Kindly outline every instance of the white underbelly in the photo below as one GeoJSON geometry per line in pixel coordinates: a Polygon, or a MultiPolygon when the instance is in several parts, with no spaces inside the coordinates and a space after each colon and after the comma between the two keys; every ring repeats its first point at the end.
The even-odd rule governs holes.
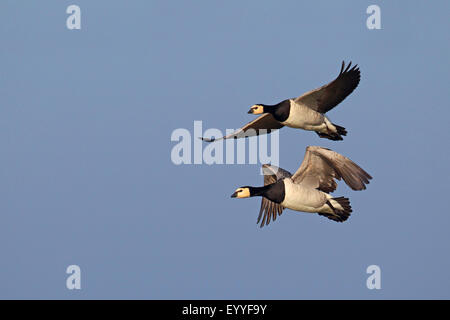
{"type": "Polygon", "coordinates": [[[305,212],[317,212],[325,204],[327,199],[326,194],[318,190],[312,188],[304,187],[301,185],[293,183],[290,179],[284,179],[285,187],[285,197],[281,205],[292,210],[300,211],[305,212]]]}
{"type": "Polygon", "coordinates": [[[300,128],[306,130],[312,130],[316,131],[320,129],[324,126],[326,126],[323,115],[302,105],[299,105],[291,101],[290,111],[289,116],[282,124],[289,127],[296,128],[300,128]]]}
{"type": "Polygon", "coordinates": [[[283,207],[293,210],[298,211],[305,212],[314,213],[318,211],[318,209],[310,206],[307,206],[299,202],[284,201],[281,203],[283,207]]]}

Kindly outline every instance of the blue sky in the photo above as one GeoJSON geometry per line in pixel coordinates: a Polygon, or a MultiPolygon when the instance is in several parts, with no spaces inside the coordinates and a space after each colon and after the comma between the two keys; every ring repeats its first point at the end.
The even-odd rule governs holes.
{"type": "Polygon", "coordinates": [[[0,215],[0,298],[48,299],[383,299],[450,298],[450,212],[446,202],[450,139],[448,91],[450,44],[448,33],[450,4],[445,1],[374,2],[381,7],[381,30],[366,29],[366,9],[373,1],[253,1],[220,3],[211,1],[0,1],[0,215]],[[260,199],[232,200],[229,195],[240,185],[262,185],[258,165],[174,165],[171,160],[171,133],[178,128],[193,130],[194,120],[203,120],[203,128],[233,129],[254,118],[246,113],[252,103],[273,103],[298,95],[332,80],[339,70],[342,59],[360,64],[362,80],[355,92],[328,114],[333,121],[346,127],[349,133],[342,143],[320,139],[314,133],[290,129],[280,130],[280,166],[295,172],[308,145],[326,146],[353,159],[375,177],[365,192],[354,192],[341,183],[335,194],[350,197],[354,211],[347,223],[339,224],[321,217],[287,210],[274,224],[260,230],[256,224],[260,199]],[[82,290],[66,289],[66,267],[73,264],[80,265],[82,290]],[[66,7],[72,4],[81,6],[81,30],[66,29],[66,7]],[[373,264],[380,265],[382,290],[366,289],[366,268],[373,264]]]}

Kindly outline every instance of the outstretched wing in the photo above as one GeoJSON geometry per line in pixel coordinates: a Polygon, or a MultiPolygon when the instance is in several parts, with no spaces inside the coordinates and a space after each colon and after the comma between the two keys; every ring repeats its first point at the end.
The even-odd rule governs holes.
{"type": "Polygon", "coordinates": [[[264,134],[269,133],[273,130],[281,128],[284,126],[274,118],[271,114],[267,113],[260,116],[254,120],[248,123],[243,127],[228,135],[217,139],[213,138],[212,139],[208,138],[201,137],[202,140],[208,142],[212,142],[217,140],[233,138],[235,139],[253,136],[256,136],[260,134],[264,134]]]}
{"type": "MultiPolygon", "coordinates": [[[[269,224],[272,216],[274,222],[278,216],[276,214],[281,215],[284,208],[280,205],[264,197],[262,197],[260,212],[257,220],[257,224],[261,222],[260,227],[262,227],[269,224]]],[[[262,168],[264,176],[264,185],[272,184],[278,181],[287,177],[291,177],[291,173],[283,169],[272,165],[264,164],[262,168]]]]}
{"type": "Polygon", "coordinates": [[[308,146],[302,164],[292,177],[294,182],[300,184],[300,183],[310,187],[315,188],[327,193],[332,192],[336,189],[337,185],[335,179],[339,180],[343,179],[348,186],[354,190],[363,190],[372,178],[369,174],[348,158],[332,150],[316,146],[308,146]]]}
{"type": "Polygon", "coordinates": [[[321,113],[325,113],[332,109],[345,99],[349,95],[351,94],[358,85],[360,81],[360,71],[356,64],[350,70],[351,62],[345,68],[345,63],[342,62],[341,70],[337,78],[333,81],[319,88],[310,91],[295,99],[295,102],[301,103],[314,110],[321,113]]]}

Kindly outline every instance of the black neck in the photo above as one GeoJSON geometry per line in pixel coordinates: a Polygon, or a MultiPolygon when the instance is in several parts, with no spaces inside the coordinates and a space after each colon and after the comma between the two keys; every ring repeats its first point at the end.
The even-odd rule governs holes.
{"type": "Polygon", "coordinates": [[[256,196],[265,196],[265,195],[269,189],[271,185],[265,185],[267,186],[257,187],[249,187],[251,197],[256,196]]]}
{"type": "Polygon", "coordinates": [[[274,117],[277,120],[281,122],[285,121],[289,116],[290,108],[290,104],[289,100],[284,100],[279,103],[274,105],[270,105],[260,104],[263,106],[265,114],[266,113],[271,113],[274,117]]]}
{"type": "Polygon", "coordinates": [[[283,180],[278,180],[277,182],[261,187],[249,187],[250,191],[250,195],[251,197],[256,196],[262,196],[276,203],[280,203],[284,200],[285,196],[285,189],[283,180]]]}

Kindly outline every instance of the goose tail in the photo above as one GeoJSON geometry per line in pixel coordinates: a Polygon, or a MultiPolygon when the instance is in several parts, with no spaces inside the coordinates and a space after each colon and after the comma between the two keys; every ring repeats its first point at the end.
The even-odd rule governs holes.
{"type": "Polygon", "coordinates": [[[318,214],[326,217],[337,222],[343,222],[347,220],[351,214],[352,210],[349,199],[344,197],[339,197],[335,198],[332,198],[328,200],[326,204],[327,204],[330,209],[331,207],[332,213],[324,212],[319,212],[318,214]]]}
{"type": "Polygon", "coordinates": [[[342,136],[346,136],[347,134],[347,132],[345,128],[341,126],[334,124],[332,124],[336,127],[337,133],[338,135],[342,136]]]}
{"type": "Polygon", "coordinates": [[[328,128],[327,132],[322,132],[316,131],[317,134],[322,138],[326,138],[330,140],[337,141],[343,140],[343,137],[341,136],[346,136],[347,132],[345,128],[344,127],[333,124],[333,125],[336,129],[336,131],[335,132],[329,129],[328,128]]]}

